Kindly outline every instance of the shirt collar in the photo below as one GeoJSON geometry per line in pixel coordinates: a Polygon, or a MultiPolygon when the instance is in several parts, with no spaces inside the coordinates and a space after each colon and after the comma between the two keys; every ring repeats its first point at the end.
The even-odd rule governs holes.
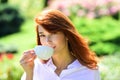
{"type": "Polygon", "coordinates": [[[81,67],[82,66],[78,60],[76,59],[75,61],[68,65],[68,68],[74,68],[81,67]]]}
{"type": "MultiPolygon", "coordinates": [[[[78,60],[76,58],[76,60],[72,62],[72,63],[68,65],[67,69],[70,68],[68,69],[73,68],[78,68],[82,66],[78,60]]],[[[46,64],[49,68],[50,67],[55,70],[57,68],[53,63],[52,58],[50,58],[46,64]]]]}
{"type": "Polygon", "coordinates": [[[50,58],[46,64],[49,68],[50,67],[54,70],[56,70],[57,67],[53,64],[52,58],[50,58]]]}

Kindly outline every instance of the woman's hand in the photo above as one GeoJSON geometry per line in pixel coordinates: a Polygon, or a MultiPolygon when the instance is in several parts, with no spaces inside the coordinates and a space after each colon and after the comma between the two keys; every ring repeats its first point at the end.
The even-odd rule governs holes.
{"type": "Polygon", "coordinates": [[[23,54],[23,55],[20,60],[20,63],[27,75],[34,73],[33,72],[34,64],[34,60],[36,57],[34,50],[27,50],[29,51],[25,51],[23,54]]]}

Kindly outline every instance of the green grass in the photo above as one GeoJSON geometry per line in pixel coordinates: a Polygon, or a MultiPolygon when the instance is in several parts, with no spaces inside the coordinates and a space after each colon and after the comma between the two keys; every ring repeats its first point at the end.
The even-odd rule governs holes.
{"type": "Polygon", "coordinates": [[[27,21],[22,25],[21,30],[20,32],[13,34],[11,34],[11,35],[0,38],[0,43],[4,45],[16,45],[14,46],[18,47],[18,51],[20,51],[18,53],[22,52],[27,49],[32,48],[33,48],[36,43],[36,37],[34,21],[33,20],[29,20],[27,21]]]}

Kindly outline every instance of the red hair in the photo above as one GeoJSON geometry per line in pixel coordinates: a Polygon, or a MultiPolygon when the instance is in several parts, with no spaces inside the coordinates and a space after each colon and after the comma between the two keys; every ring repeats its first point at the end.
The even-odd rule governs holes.
{"type": "Polygon", "coordinates": [[[84,40],[80,34],[79,34],[70,20],[70,19],[59,11],[57,10],[47,10],[45,11],[44,11],[38,15],[35,19],[35,21],[37,24],[36,30],[37,34],[37,44],[40,45],[41,45],[41,43],[39,39],[40,39],[38,33],[38,26],[40,25],[49,32],[50,32],[50,33],[59,31],[63,32],[68,39],[68,43],[69,49],[73,54],[78,61],[83,65],[91,69],[95,69],[97,68],[97,64],[96,55],[90,50],[88,45],[85,39],[84,40]]]}

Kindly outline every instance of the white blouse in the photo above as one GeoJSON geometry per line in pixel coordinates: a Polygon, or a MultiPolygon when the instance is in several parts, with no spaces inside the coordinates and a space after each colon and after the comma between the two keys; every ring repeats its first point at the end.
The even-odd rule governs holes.
{"type": "MultiPolygon", "coordinates": [[[[33,78],[33,80],[100,80],[100,75],[98,70],[93,70],[86,67],[80,64],[78,60],[76,60],[72,63],[69,65],[68,65],[67,69],[65,69],[61,72],[59,76],[54,72],[56,68],[56,67],[53,63],[51,58],[46,64],[42,64],[39,60],[38,57],[34,62],[35,64],[33,78]]],[[[21,78],[21,80],[25,80],[26,75],[25,72],[21,78]]]]}

